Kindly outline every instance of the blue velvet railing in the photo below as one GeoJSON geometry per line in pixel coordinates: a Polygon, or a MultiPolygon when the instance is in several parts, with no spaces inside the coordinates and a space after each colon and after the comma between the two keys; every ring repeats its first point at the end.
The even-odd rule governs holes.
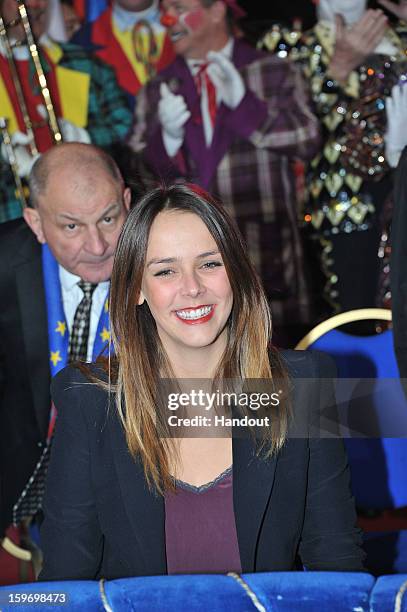
{"type": "Polygon", "coordinates": [[[369,574],[361,573],[311,572],[288,572],[224,576],[216,575],[190,576],[162,576],[94,582],[90,581],[76,581],[22,584],[8,587],[0,587],[0,610],[13,612],[56,611],[102,612],[107,609],[116,612],[248,612],[254,611],[271,612],[395,612],[407,612],[407,575],[383,576],[376,580],[369,574]],[[30,593],[33,600],[40,594],[66,594],[66,604],[29,603],[17,604],[18,595],[27,599],[30,593]],[[10,596],[15,603],[10,605],[10,596]]]}

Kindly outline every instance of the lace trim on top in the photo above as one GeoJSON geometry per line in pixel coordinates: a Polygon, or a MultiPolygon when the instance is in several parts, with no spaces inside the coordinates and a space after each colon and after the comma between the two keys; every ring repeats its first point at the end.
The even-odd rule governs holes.
{"type": "Polygon", "coordinates": [[[174,479],[176,486],[185,490],[193,492],[198,494],[202,493],[211,488],[212,488],[232,474],[233,469],[233,465],[231,465],[213,480],[200,486],[196,486],[178,479],[174,479]]]}

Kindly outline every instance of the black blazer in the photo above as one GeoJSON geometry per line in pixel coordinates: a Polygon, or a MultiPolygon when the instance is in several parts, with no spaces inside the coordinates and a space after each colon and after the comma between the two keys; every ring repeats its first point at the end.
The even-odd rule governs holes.
{"type": "MultiPolygon", "coordinates": [[[[88,383],[79,371],[69,367],[58,374],[52,383],[52,393],[58,412],[56,432],[51,458],[44,505],[45,517],[41,532],[44,566],[39,580],[114,578],[166,574],[166,565],[163,498],[148,491],[140,462],[131,459],[113,401],[108,411],[108,393],[96,386],[88,383]]],[[[289,439],[277,457],[267,461],[256,457],[250,437],[233,439],[233,487],[234,507],[241,562],[243,572],[285,571],[294,569],[297,555],[308,570],[361,571],[364,554],[360,547],[360,533],[355,527],[354,503],[349,490],[349,474],[342,441],[338,439],[304,438],[289,439]]],[[[298,423],[307,412],[312,413],[319,404],[321,385],[316,376],[327,375],[326,357],[317,353],[287,351],[283,354],[294,376],[314,379],[310,384],[294,380],[294,412],[298,423]]]]}
{"type": "Polygon", "coordinates": [[[42,271],[41,248],[34,235],[23,220],[0,224],[0,368],[0,451],[1,499],[1,527],[5,527],[11,523],[11,509],[29,478],[41,454],[47,431],[51,401],[49,387],[50,381],[47,320],[42,271]]]}

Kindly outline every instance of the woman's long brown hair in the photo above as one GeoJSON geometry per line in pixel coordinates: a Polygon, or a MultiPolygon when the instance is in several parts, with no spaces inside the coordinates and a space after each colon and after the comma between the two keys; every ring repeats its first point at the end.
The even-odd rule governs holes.
{"type": "MultiPolygon", "coordinates": [[[[219,248],[233,292],[233,307],[229,318],[227,345],[215,375],[214,380],[234,379],[242,382],[248,379],[269,379],[287,380],[286,372],[275,350],[270,348],[271,320],[268,304],[259,279],[247,255],[243,241],[234,223],[223,209],[205,192],[195,185],[176,184],[166,188],[156,188],[145,195],[130,212],[119,239],[112,272],[110,298],[110,317],[112,336],[115,350],[114,367],[109,369],[109,378],[114,384],[117,408],[125,433],[127,444],[131,454],[142,461],[147,482],[161,492],[174,486],[169,470],[170,458],[175,451],[165,412],[158,393],[160,378],[173,378],[171,365],[158,335],[155,322],[146,302],[138,306],[150,230],[155,217],[162,211],[178,211],[196,214],[205,224],[219,248]]],[[[260,446],[268,454],[278,451],[284,443],[287,429],[288,407],[282,401],[274,416],[273,426],[264,437],[260,446]]],[[[107,381],[99,382],[105,387],[107,381]]]]}

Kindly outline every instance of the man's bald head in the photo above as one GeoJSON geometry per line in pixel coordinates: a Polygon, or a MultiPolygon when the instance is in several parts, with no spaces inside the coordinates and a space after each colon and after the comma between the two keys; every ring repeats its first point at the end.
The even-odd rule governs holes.
{"type": "Polygon", "coordinates": [[[113,159],[101,149],[91,144],[75,143],[64,143],[50,149],[38,158],[32,168],[29,179],[30,199],[31,205],[36,208],[46,191],[51,178],[55,181],[66,177],[79,188],[86,189],[91,189],[96,177],[104,176],[109,180],[117,184],[119,189],[123,189],[124,183],[120,171],[113,159]]]}
{"type": "Polygon", "coordinates": [[[24,208],[24,218],[41,244],[47,243],[58,263],[70,272],[87,281],[98,283],[110,278],[115,248],[120,231],[130,205],[130,190],[125,187],[120,173],[114,161],[105,153],[93,145],[74,143],[63,143],[46,152],[34,164],[30,176],[31,202],[33,206],[24,208]]]}

